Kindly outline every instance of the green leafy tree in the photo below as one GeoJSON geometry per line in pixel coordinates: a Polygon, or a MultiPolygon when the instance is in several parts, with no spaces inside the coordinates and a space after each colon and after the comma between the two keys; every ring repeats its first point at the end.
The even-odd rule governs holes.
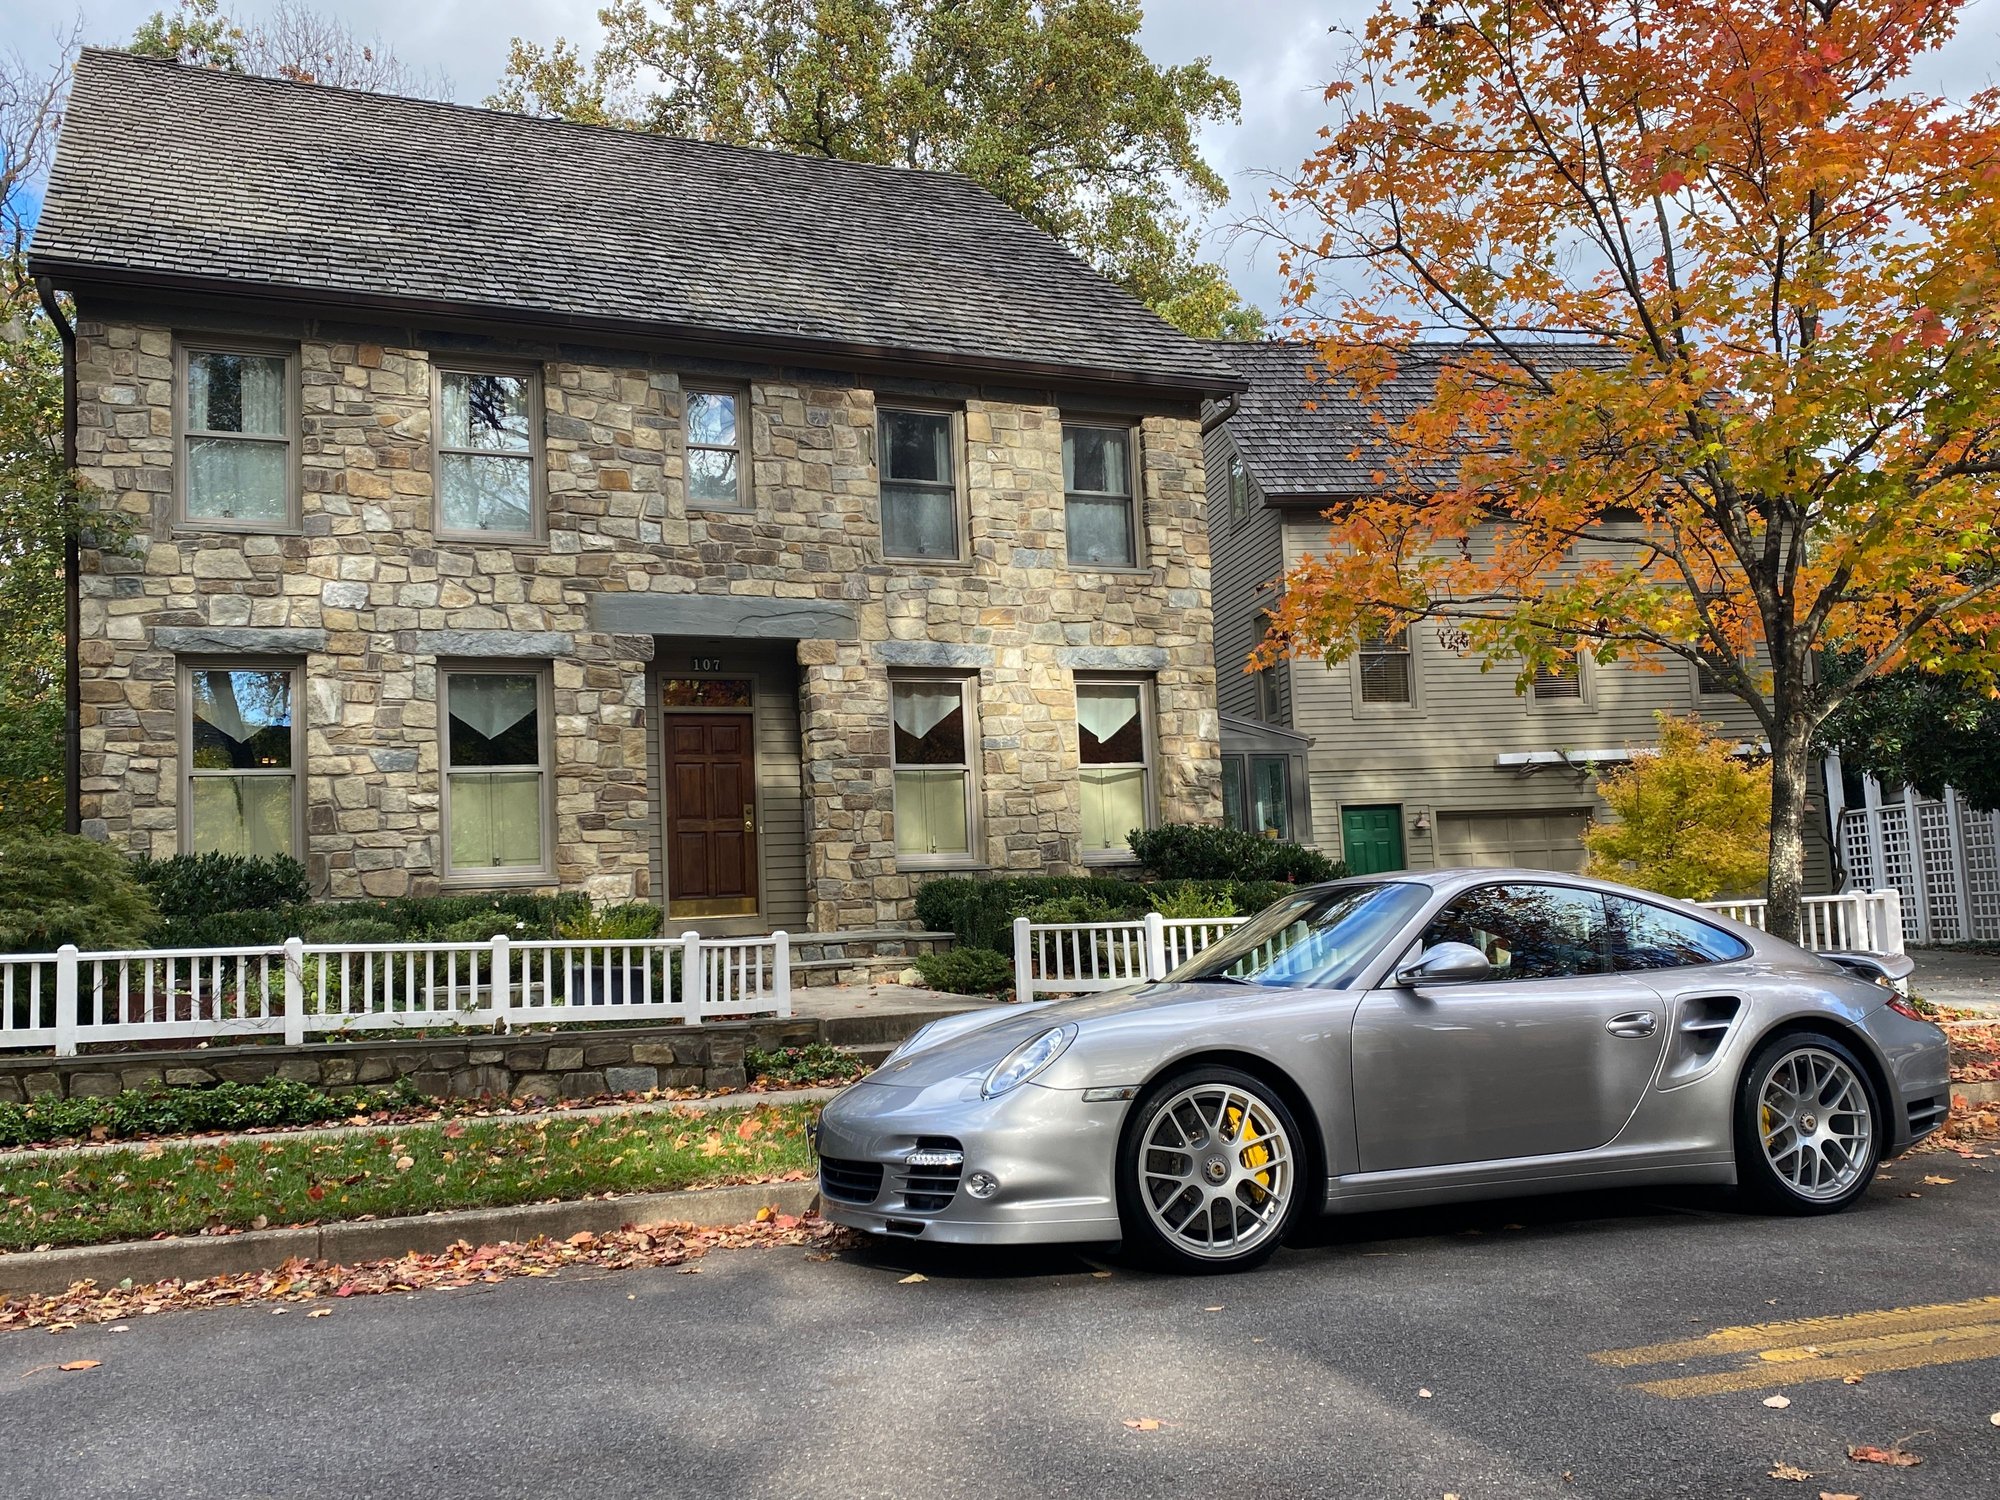
{"type": "Polygon", "coordinates": [[[123,950],[141,946],[155,919],[155,910],[128,860],[95,840],[65,834],[26,833],[0,837],[0,953],[49,952],[67,942],[87,950],[123,950]]]}
{"type": "Polygon", "coordinates": [[[1593,822],[1582,837],[1588,853],[1587,873],[1687,900],[1707,900],[1721,893],[1743,893],[1760,887],[1768,875],[1771,772],[1768,764],[1746,765],[1729,741],[1717,738],[1701,720],[1661,714],[1658,749],[1600,777],[1599,792],[1617,817],[1616,822],[1593,822]]]}
{"type": "Polygon", "coordinates": [[[601,124],[852,160],[965,173],[1168,319],[1198,337],[1255,337],[1263,320],[1239,299],[1221,268],[1200,258],[1190,215],[1226,202],[1227,186],[1197,148],[1201,125],[1238,117],[1240,92],[1203,59],[1170,67],[1153,63],[1138,44],[1141,10],[1137,0],[618,0],[598,12],[605,40],[591,59],[561,37],[546,47],[516,37],[508,71],[492,105],[601,124]]]}
{"type": "Polygon", "coordinates": [[[2000,701],[1989,688],[1962,675],[1904,668],[1863,683],[1832,715],[1822,731],[1827,746],[1840,752],[1845,765],[1870,772],[1886,783],[1904,783],[1931,797],[1941,797],[1948,786],[1977,809],[2000,809],[2000,701]]]}

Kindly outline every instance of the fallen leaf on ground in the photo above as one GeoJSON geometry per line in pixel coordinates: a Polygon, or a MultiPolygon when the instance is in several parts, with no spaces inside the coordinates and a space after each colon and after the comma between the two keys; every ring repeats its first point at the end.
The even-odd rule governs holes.
{"type": "Polygon", "coordinates": [[[67,1372],[83,1371],[98,1368],[102,1362],[97,1360],[80,1360],[59,1364],[58,1369],[67,1372]]]}
{"type": "Polygon", "coordinates": [[[1842,1383],[1846,1385],[1857,1385],[1863,1382],[1864,1376],[1862,1372],[1857,1371],[1848,1373],[1842,1376],[1842,1383]]]}
{"type": "Polygon", "coordinates": [[[331,1316],[332,1310],[329,1308],[319,1308],[311,1311],[306,1315],[310,1318],[319,1318],[331,1316]]]}
{"type": "Polygon", "coordinates": [[[1790,1399],[1780,1394],[1764,1398],[1762,1404],[1767,1407],[1777,1409],[1787,1408],[1791,1403],[1790,1399]]]}
{"type": "Polygon", "coordinates": [[[1215,1312],[1224,1310],[1224,1305],[1211,1305],[1203,1308],[1204,1312],[1215,1312]]]}
{"type": "Polygon", "coordinates": [[[1855,1462],[1879,1464],[1895,1467],[1915,1467],[1923,1462],[1921,1456],[1896,1447],[1884,1448],[1873,1445],[1857,1445],[1847,1448],[1848,1457],[1855,1462]]]}
{"type": "Polygon", "coordinates": [[[1418,1397],[1424,1399],[1432,1399],[1433,1393],[1429,1388],[1420,1388],[1417,1393],[1418,1397]]]}
{"type": "Polygon", "coordinates": [[[1822,1491],[1819,1496],[1819,1500],[1860,1500],[1859,1496],[1853,1494],[1822,1491]]]}
{"type": "Polygon", "coordinates": [[[1804,1481],[1815,1477],[1811,1472],[1792,1464],[1780,1461],[1768,1472],[1771,1478],[1790,1481],[1804,1481]]]}
{"type": "Polygon", "coordinates": [[[407,1171],[414,1167],[415,1163],[413,1156],[405,1155],[396,1159],[395,1166],[398,1171],[407,1171]]]}
{"type": "Polygon", "coordinates": [[[1149,1418],[1127,1419],[1121,1424],[1126,1428],[1137,1431],[1148,1432],[1160,1430],[1164,1424],[1158,1420],[1149,1418]]]}
{"type": "Polygon", "coordinates": [[[899,1284],[915,1284],[927,1282],[928,1278],[921,1273],[911,1273],[900,1280],[899,1284]]]}
{"type": "Polygon", "coordinates": [[[1096,1270],[1091,1273],[1094,1279],[1107,1279],[1112,1277],[1113,1273],[1107,1270],[1096,1270]]]}
{"type": "Polygon", "coordinates": [[[1922,1180],[1925,1185],[1948,1185],[1955,1182],[1954,1178],[1937,1175],[1925,1175],[1922,1180]]]}
{"type": "Polygon", "coordinates": [[[1990,1416],[1989,1420],[1992,1425],[2000,1426],[2000,1411],[1996,1411],[1990,1416]]]}

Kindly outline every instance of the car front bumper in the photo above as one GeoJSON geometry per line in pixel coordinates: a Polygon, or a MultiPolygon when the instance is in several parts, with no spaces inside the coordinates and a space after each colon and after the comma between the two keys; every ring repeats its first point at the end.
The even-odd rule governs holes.
{"type": "Polygon", "coordinates": [[[860,1081],[825,1106],[815,1143],[822,1159],[821,1206],[827,1220],[874,1233],[952,1243],[992,1245],[1115,1240],[1121,1236],[1115,1200],[1114,1166],[1125,1101],[1084,1102],[1081,1091],[1048,1089],[1028,1082],[997,1099],[982,1098],[977,1076],[914,1088],[860,1081]],[[998,1184],[987,1198],[975,1197],[966,1184],[979,1173],[998,1184]],[[955,1151],[963,1158],[955,1174],[933,1163],[955,1151]]]}

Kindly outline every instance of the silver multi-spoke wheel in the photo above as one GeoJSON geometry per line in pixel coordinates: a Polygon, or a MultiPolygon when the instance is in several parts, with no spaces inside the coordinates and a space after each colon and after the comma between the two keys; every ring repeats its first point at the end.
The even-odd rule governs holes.
{"type": "Polygon", "coordinates": [[[1765,1156],[1774,1172],[1790,1190],[1807,1200],[1821,1201],[1843,1197],[1872,1168],[1874,1120],[1865,1083],[1845,1059],[1819,1047],[1804,1047],[1784,1054],[1767,1075],[1758,1099],[1758,1126],[1765,1156]]]}
{"type": "Polygon", "coordinates": [[[1225,1260],[1247,1255],[1281,1229],[1294,1189],[1296,1160],[1286,1121],[1270,1102],[1247,1088],[1219,1081],[1203,1081],[1185,1088],[1169,1098],[1148,1123],[1137,1155],[1138,1195],[1159,1235],[1173,1248],[1198,1259],[1225,1260]]]}

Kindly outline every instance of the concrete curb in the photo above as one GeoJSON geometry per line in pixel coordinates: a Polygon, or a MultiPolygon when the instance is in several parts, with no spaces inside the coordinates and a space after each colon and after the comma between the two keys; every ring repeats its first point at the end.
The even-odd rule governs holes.
{"type": "Polygon", "coordinates": [[[273,1269],[292,1258],[348,1263],[395,1258],[408,1253],[435,1254],[462,1240],[474,1245],[568,1237],[580,1232],[605,1233],[630,1225],[685,1223],[708,1227],[748,1223],[765,1207],[802,1216],[818,1202],[817,1184],[810,1180],[739,1185],[608,1198],[455,1211],[398,1219],[332,1222],[318,1227],[277,1229],[214,1237],[183,1237],[0,1255],[0,1296],[58,1295],[84,1279],[106,1288],[128,1280],[137,1285],[273,1269]]]}
{"type": "Polygon", "coordinates": [[[1968,1103],[1977,1104],[2000,1103],[2000,1081],[1980,1081],[1954,1082],[1950,1085],[1950,1093],[1965,1098],[1968,1103]]]}

